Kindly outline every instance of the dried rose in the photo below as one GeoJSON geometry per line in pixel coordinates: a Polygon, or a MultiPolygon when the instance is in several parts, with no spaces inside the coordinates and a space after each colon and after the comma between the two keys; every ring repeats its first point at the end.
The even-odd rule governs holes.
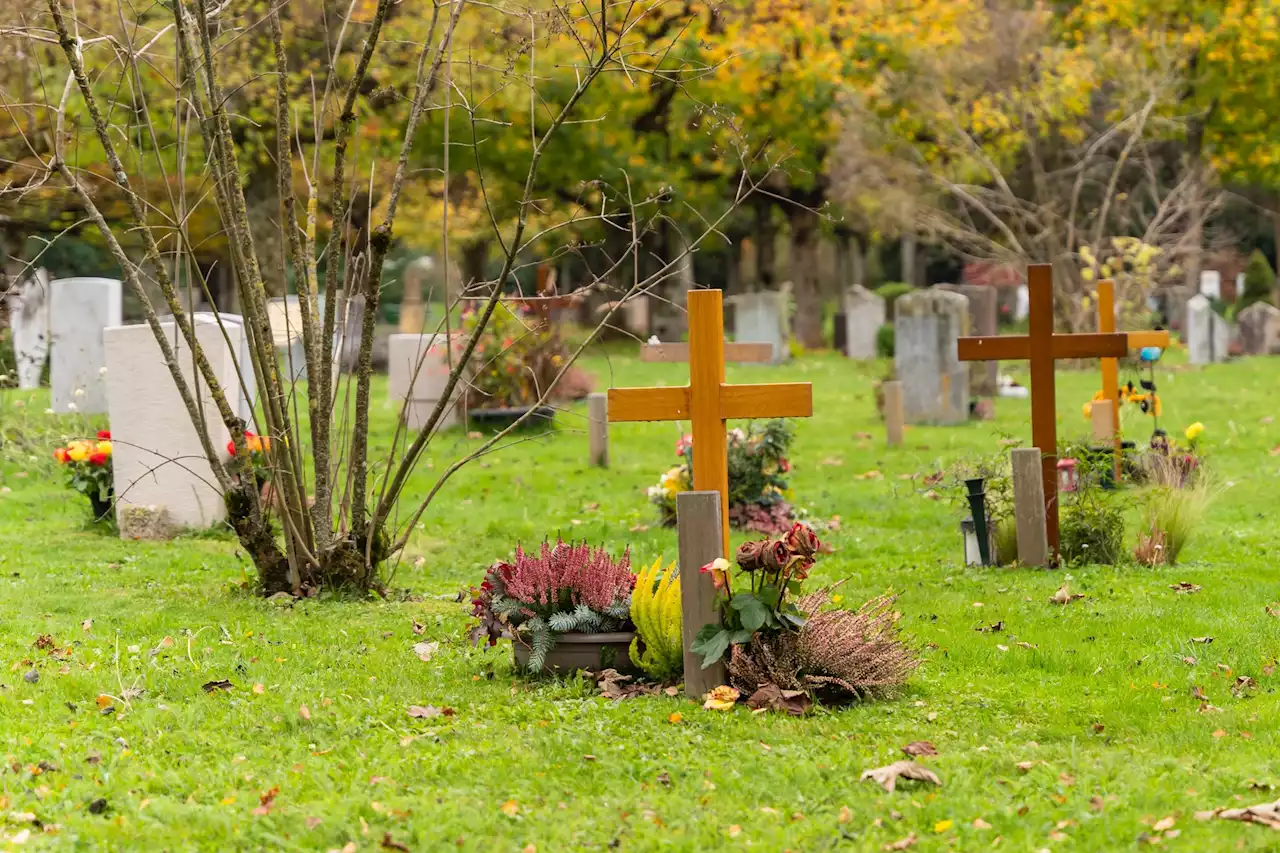
{"type": "Polygon", "coordinates": [[[736,560],[742,571],[753,572],[763,568],[763,561],[764,553],[769,544],[767,540],[756,540],[742,543],[736,554],[736,560]]]}
{"type": "Polygon", "coordinates": [[[800,523],[795,523],[786,535],[784,540],[788,548],[796,554],[805,557],[811,557],[817,554],[823,545],[812,529],[800,523]]]}
{"type": "Polygon", "coordinates": [[[773,573],[779,572],[786,568],[792,557],[792,552],[782,539],[768,541],[762,557],[762,564],[764,569],[773,573]]]}

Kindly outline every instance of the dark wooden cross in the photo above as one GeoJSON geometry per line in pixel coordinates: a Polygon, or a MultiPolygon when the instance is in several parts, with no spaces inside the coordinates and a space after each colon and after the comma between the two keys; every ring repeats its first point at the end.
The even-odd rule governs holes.
{"type": "Polygon", "coordinates": [[[1047,539],[1056,559],[1059,546],[1059,521],[1057,501],[1057,455],[1055,361],[1060,359],[1117,358],[1127,355],[1129,335],[1121,333],[1054,334],[1054,322],[1052,265],[1041,264],[1028,266],[1029,310],[1029,335],[1014,336],[960,337],[958,341],[958,357],[963,361],[1008,360],[1028,360],[1030,364],[1032,442],[1041,452],[1047,539]]]}

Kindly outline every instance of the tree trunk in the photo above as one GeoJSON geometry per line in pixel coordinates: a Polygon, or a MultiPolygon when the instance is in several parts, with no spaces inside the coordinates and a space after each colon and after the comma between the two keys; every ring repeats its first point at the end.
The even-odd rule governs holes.
{"type": "Polygon", "coordinates": [[[795,302],[794,332],[799,343],[807,348],[822,348],[825,344],[823,335],[821,286],[819,273],[818,230],[818,219],[817,214],[805,208],[795,206],[790,214],[790,245],[791,277],[795,302]]]}
{"type": "Polygon", "coordinates": [[[777,228],[773,220],[773,207],[771,202],[759,204],[756,208],[756,275],[753,290],[766,291],[775,290],[777,283],[776,279],[777,257],[776,248],[777,228]]]}
{"type": "Polygon", "coordinates": [[[920,285],[917,267],[918,240],[915,234],[907,234],[902,237],[900,247],[901,281],[914,287],[920,285]]]}

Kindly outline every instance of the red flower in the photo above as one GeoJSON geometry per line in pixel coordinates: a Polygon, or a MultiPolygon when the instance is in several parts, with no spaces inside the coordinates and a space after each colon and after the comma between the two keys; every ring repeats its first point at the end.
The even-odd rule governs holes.
{"type": "Polygon", "coordinates": [[[54,458],[59,463],[65,464],[68,460],[68,455],[66,449],[62,447],[60,447],[54,450],[54,458]]]}
{"type": "Polygon", "coordinates": [[[784,457],[779,459],[778,465],[780,473],[788,473],[792,468],[791,464],[787,458],[784,457]]]}
{"type": "Polygon", "coordinates": [[[108,430],[102,430],[97,432],[96,436],[98,440],[111,440],[111,432],[108,430]]]}
{"type": "Polygon", "coordinates": [[[820,551],[822,543],[813,531],[806,526],[797,522],[786,535],[785,540],[788,548],[795,553],[803,557],[812,557],[820,551]]]}
{"type": "Polygon", "coordinates": [[[105,465],[109,459],[109,455],[102,452],[94,452],[88,456],[87,460],[91,465],[100,467],[105,465]]]}

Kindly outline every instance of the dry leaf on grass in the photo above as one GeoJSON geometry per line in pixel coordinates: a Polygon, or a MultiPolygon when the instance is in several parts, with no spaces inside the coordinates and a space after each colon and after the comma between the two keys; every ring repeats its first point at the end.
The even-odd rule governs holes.
{"type": "Polygon", "coordinates": [[[1195,818],[1199,820],[1222,819],[1261,824],[1280,831],[1280,800],[1272,803],[1266,803],[1243,808],[1229,809],[1222,808],[1206,811],[1195,812],[1195,818]]]}
{"type": "Polygon", "coordinates": [[[706,710],[731,711],[740,697],[739,691],[728,685],[723,685],[713,689],[704,696],[703,708],[706,710]]]}
{"type": "Polygon", "coordinates": [[[381,844],[381,848],[388,850],[404,851],[402,853],[410,853],[411,848],[403,843],[395,841],[389,832],[385,832],[381,844]]]}
{"type": "Polygon", "coordinates": [[[894,792],[898,778],[930,783],[941,787],[942,783],[937,775],[927,768],[912,761],[902,760],[885,766],[864,771],[859,781],[872,780],[881,785],[886,792],[894,792]]]}
{"type": "Polygon", "coordinates": [[[902,747],[902,752],[909,757],[915,757],[937,755],[938,751],[934,744],[928,741],[914,741],[902,747]]]}
{"type": "Polygon", "coordinates": [[[1169,588],[1174,591],[1180,593],[1192,594],[1199,591],[1203,588],[1199,585],[1184,581],[1173,584],[1171,584],[1169,588]]]}
{"type": "Polygon", "coordinates": [[[943,496],[939,493],[933,489],[929,489],[929,490],[923,493],[923,497],[927,499],[934,500],[941,500],[943,496]]]}
{"type": "Polygon", "coordinates": [[[414,635],[420,635],[425,634],[426,626],[413,619],[411,623],[411,629],[414,635]]]}
{"type": "Polygon", "coordinates": [[[982,830],[991,829],[993,826],[981,818],[977,818],[971,823],[974,829],[982,830]]]}
{"type": "Polygon", "coordinates": [[[613,668],[603,670],[594,676],[601,695],[613,701],[618,701],[644,695],[657,695],[659,691],[659,686],[650,684],[638,684],[634,682],[631,676],[621,674],[613,668]]]}
{"type": "Polygon", "coordinates": [[[974,630],[980,633],[996,633],[1004,631],[1004,624],[1002,620],[985,626],[977,626],[974,630]]]}
{"type": "Polygon", "coordinates": [[[883,479],[884,475],[878,470],[873,469],[867,471],[860,475],[856,475],[855,479],[868,480],[876,480],[883,479]]]}
{"type": "Polygon", "coordinates": [[[1025,774],[1035,767],[1035,761],[1023,761],[1025,762],[1020,762],[1016,765],[1019,772],[1025,774]]]}
{"type": "Polygon", "coordinates": [[[917,836],[913,832],[907,836],[897,841],[885,844],[882,849],[886,851],[900,851],[908,849],[916,844],[918,840],[917,836]]]}
{"type": "Polygon", "coordinates": [[[311,721],[311,713],[308,707],[304,704],[299,707],[298,713],[300,718],[307,721],[311,721]]]}
{"type": "Polygon", "coordinates": [[[1068,584],[1064,584],[1052,595],[1050,602],[1059,605],[1065,605],[1077,600],[1084,598],[1086,594],[1070,592],[1068,584]]]}
{"type": "Polygon", "coordinates": [[[202,690],[207,693],[212,693],[219,690],[226,691],[233,689],[234,685],[228,680],[215,680],[202,684],[202,690]]]}
{"type": "Polygon", "coordinates": [[[413,651],[422,662],[429,662],[439,648],[439,642],[418,642],[413,647],[413,651]]]}
{"type": "Polygon", "coordinates": [[[762,712],[770,710],[778,711],[795,716],[803,716],[809,709],[812,703],[808,694],[801,690],[783,690],[775,684],[770,683],[761,687],[749,696],[746,703],[751,710],[762,712]]]}
{"type": "Polygon", "coordinates": [[[1151,827],[1154,832],[1163,832],[1173,828],[1176,822],[1175,818],[1171,816],[1167,816],[1158,821],[1151,827]]]}
{"type": "Polygon", "coordinates": [[[1210,636],[1204,636],[1200,637],[1194,637],[1189,640],[1193,643],[1205,644],[1209,644],[1214,641],[1214,637],[1210,636]]]}
{"type": "Polygon", "coordinates": [[[421,718],[425,719],[443,716],[448,717],[454,716],[456,712],[451,706],[439,707],[432,705],[422,706],[410,705],[407,712],[411,718],[421,718]]]}

